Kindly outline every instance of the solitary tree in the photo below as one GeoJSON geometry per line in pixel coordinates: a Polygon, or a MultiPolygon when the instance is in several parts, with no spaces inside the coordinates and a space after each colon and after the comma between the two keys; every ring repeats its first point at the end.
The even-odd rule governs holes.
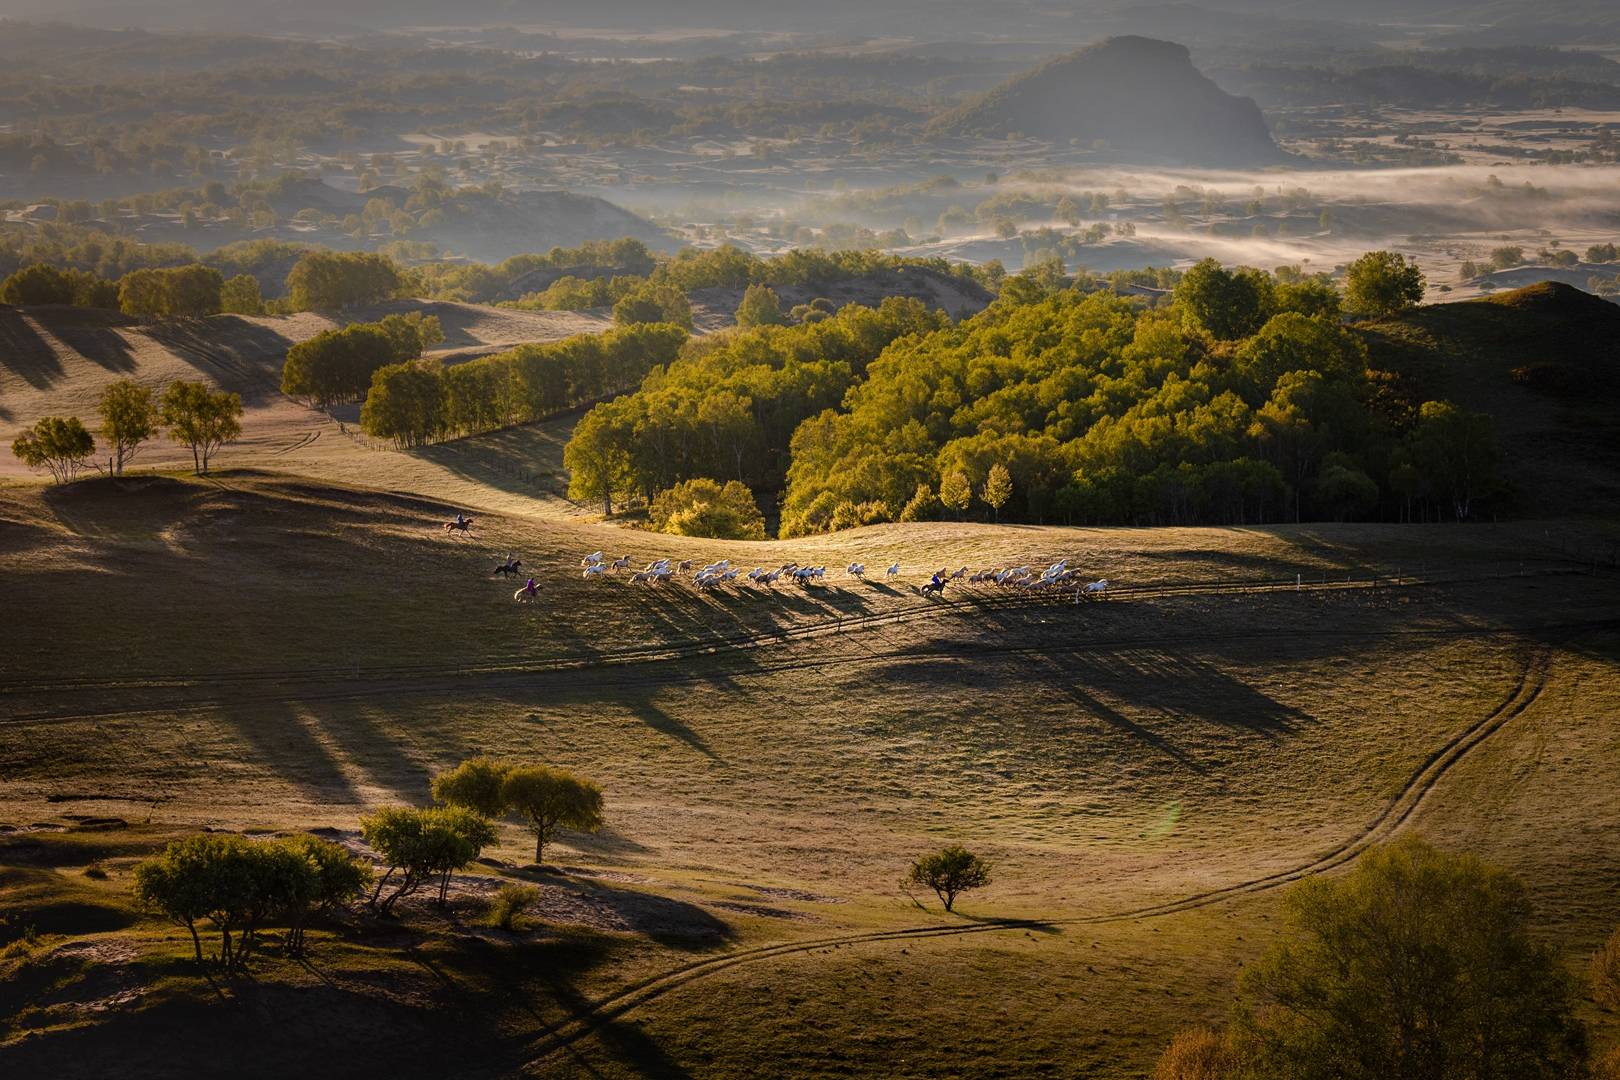
{"type": "Polygon", "coordinates": [[[954,511],[959,519],[971,503],[972,495],[972,487],[968,478],[962,471],[954,471],[942,477],[939,494],[939,500],[946,507],[954,511]]]}
{"type": "Polygon", "coordinates": [[[595,783],[566,771],[543,766],[516,767],[507,774],[502,787],[503,800],[510,811],[525,819],[536,836],[536,864],[543,864],[543,849],[561,827],[590,833],[599,829],[603,821],[601,790],[595,783]]]}
{"type": "Polygon", "coordinates": [[[906,879],[909,883],[929,888],[940,898],[947,912],[952,911],[956,898],[960,893],[988,885],[991,879],[991,865],[959,845],[953,845],[917,860],[912,866],[906,879]]]}
{"type": "Polygon", "coordinates": [[[94,451],[94,439],[77,417],[43,417],[33,427],[13,440],[13,453],[31,469],[47,468],[58,485],[74,479],[94,451]]]}
{"type": "Polygon", "coordinates": [[[1237,1015],[1239,1030],[1253,1038],[1258,1054],[1257,1076],[1303,1080],[1445,1080],[1452,1077],[1552,1078],[1573,1075],[1584,1058],[1583,1032],[1574,1015],[1573,984],[1554,950],[1531,935],[1528,891],[1518,879],[1471,856],[1445,853],[1412,836],[1365,853],[1350,874],[1337,878],[1310,877],[1292,889],[1285,901],[1290,936],[1244,973],[1241,983],[1248,999],[1237,1015]]]}
{"type": "Polygon", "coordinates": [[[999,522],[999,512],[1009,499],[1012,493],[1012,482],[1010,474],[1004,465],[996,462],[990,469],[981,493],[982,500],[992,508],[995,520],[999,522]]]}
{"type": "Polygon", "coordinates": [[[161,418],[168,428],[170,437],[191,449],[194,459],[194,470],[197,475],[206,475],[211,457],[220,447],[235,440],[241,432],[242,405],[240,395],[232,392],[210,390],[205,384],[179,381],[167,386],[162,399],[161,418]]]}
{"type": "Polygon", "coordinates": [[[1371,318],[1383,317],[1397,313],[1420,302],[1425,292],[1425,277],[1415,263],[1409,264],[1401,254],[1385,251],[1367,252],[1349,265],[1345,287],[1345,307],[1353,314],[1371,318]]]}
{"type": "Polygon", "coordinates": [[[159,423],[159,411],[151,388],[130,380],[121,380],[108,386],[100,396],[97,408],[102,420],[101,433],[110,445],[113,454],[112,467],[114,475],[122,475],[128,461],[134,457],[140,445],[154,435],[159,423]]]}

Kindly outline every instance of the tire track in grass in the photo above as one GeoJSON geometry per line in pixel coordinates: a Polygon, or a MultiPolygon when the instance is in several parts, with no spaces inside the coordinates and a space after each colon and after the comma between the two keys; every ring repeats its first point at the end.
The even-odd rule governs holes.
{"type": "Polygon", "coordinates": [[[1166,902],[1102,915],[1058,920],[1015,919],[991,920],[964,926],[924,926],[758,946],[690,963],[643,979],[598,1000],[585,1014],[573,1018],[530,1047],[523,1071],[534,1069],[549,1058],[626,1014],[692,982],[739,965],[795,954],[852,945],[1070,926],[1097,925],[1160,917],[1213,905],[1245,895],[1268,891],[1344,865],[1372,846],[1392,837],[1406,825],[1444,776],[1475,749],[1534,704],[1545,688],[1551,657],[1544,649],[1526,659],[1510,692],[1495,708],[1433,751],[1366,827],[1349,839],[1308,862],[1289,869],[1166,902]]]}

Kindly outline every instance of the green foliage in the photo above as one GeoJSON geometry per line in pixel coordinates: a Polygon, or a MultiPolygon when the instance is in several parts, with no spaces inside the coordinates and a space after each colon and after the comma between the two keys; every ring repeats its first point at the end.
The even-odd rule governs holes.
{"type": "Polygon", "coordinates": [[[502,794],[502,784],[511,766],[492,758],[481,756],[465,760],[452,770],[436,775],[431,782],[431,793],[436,802],[464,807],[491,819],[499,818],[506,812],[502,794]]]}
{"type": "Polygon", "coordinates": [[[385,808],[361,819],[361,834],[366,843],[378,853],[388,870],[376,881],[369,903],[380,914],[387,915],[401,898],[414,894],[435,876],[440,876],[438,901],[442,907],[446,903],[450,874],[476,861],[483,848],[494,842],[496,832],[488,819],[464,807],[453,806],[424,809],[402,806],[385,808]]]}
{"type": "Polygon", "coordinates": [[[156,433],[160,419],[156,398],[151,388],[127,379],[108,384],[98,399],[97,409],[102,421],[101,432],[113,451],[112,466],[114,475],[122,475],[128,461],[134,457],[140,445],[156,433]]]}
{"type": "Polygon", "coordinates": [[[678,535],[741,540],[765,540],[764,519],[749,488],[739,481],[720,482],[706,478],[693,478],[658,494],[652,501],[650,509],[650,525],[656,531],[678,535]]]}
{"type": "Polygon", "coordinates": [[[399,296],[405,280],[391,260],[378,254],[313,251],[301,257],[288,274],[286,285],[288,299],[294,310],[333,311],[356,306],[381,302],[399,296]]]}
{"type": "Polygon", "coordinates": [[[1233,1030],[1218,1032],[1209,1028],[1201,1027],[1186,1030],[1177,1034],[1157,1062],[1149,1080],[1245,1080],[1252,1075],[1249,1070],[1252,1065],[1252,1049],[1241,1040],[1233,1030]]]}
{"type": "Polygon", "coordinates": [[[944,506],[954,512],[959,519],[972,503],[972,485],[966,473],[958,469],[949,471],[941,478],[939,499],[944,506]]]}
{"type": "Polygon", "coordinates": [[[509,811],[524,819],[536,837],[536,864],[543,864],[543,849],[560,828],[590,832],[596,831],[603,824],[601,788],[589,780],[564,770],[542,766],[522,766],[511,769],[503,779],[502,798],[509,811]]]}
{"type": "Polygon", "coordinates": [[[621,297],[613,307],[614,322],[622,327],[640,324],[671,324],[690,330],[693,324],[690,304],[684,291],[673,285],[647,283],[621,297]]]}
{"type": "Polygon", "coordinates": [[[167,385],[161,400],[160,417],[171,439],[191,449],[194,457],[194,473],[206,476],[211,457],[221,447],[235,440],[241,433],[242,402],[239,393],[211,390],[206,384],[178,381],[167,385]]]}
{"type": "Polygon", "coordinates": [[[1554,951],[1532,936],[1528,892],[1518,879],[1471,856],[1446,854],[1413,837],[1406,837],[1365,854],[1344,878],[1310,877],[1292,889],[1285,901],[1290,936],[1242,974],[1245,1005],[1236,1015],[1236,1026],[1255,1041],[1254,1075],[1263,1080],[1383,1080],[1390,1077],[1435,1080],[1461,1076],[1533,1078],[1574,1076],[1584,1060],[1583,1033],[1574,1016],[1573,984],[1554,951]]]}
{"type": "Polygon", "coordinates": [[[1227,269],[1211,258],[1206,258],[1185,272],[1175,291],[1175,301],[1192,322],[1218,340],[1234,340],[1254,334],[1266,322],[1275,304],[1274,285],[1269,275],[1251,268],[1227,269]]]}
{"type": "Polygon", "coordinates": [[[255,944],[258,929],[269,921],[280,921],[288,928],[284,949],[292,955],[304,951],[304,928],[312,914],[330,914],[360,896],[371,872],[339,845],[307,835],[255,843],[238,835],[210,833],[171,842],[161,854],[136,866],[134,888],[137,901],[189,930],[193,941],[195,960],[205,962],[197,922],[206,919],[221,933],[218,961],[229,972],[244,966],[255,944]]]}
{"type": "Polygon", "coordinates": [[[923,483],[918,485],[912,497],[902,509],[898,520],[902,522],[916,522],[936,519],[942,508],[942,500],[936,495],[929,484],[923,483]]]}
{"type": "Polygon", "coordinates": [[[372,374],[360,415],[361,429],[371,437],[391,440],[401,449],[423,446],[440,437],[446,431],[444,379],[439,366],[429,362],[407,362],[379,367],[372,374]]]}
{"type": "Polygon", "coordinates": [[[1013,485],[1010,473],[1004,465],[998,462],[990,467],[980,495],[982,500],[991,507],[998,521],[1000,511],[1012,495],[1013,485]]]}
{"type": "Polygon", "coordinates": [[[1386,317],[1417,304],[1424,298],[1425,278],[1415,263],[1408,264],[1403,255],[1386,251],[1374,251],[1363,255],[1350,264],[1346,274],[1345,306],[1349,313],[1366,318],[1386,317]]]}
{"type": "Polygon", "coordinates": [[[933,890],[942,902],[946,911],[952,911],[957,897],[963,892],[984,887],[991,882],[991,865],[959,845],[953,845],[918,859],[908,871],[906,882],[933,890]]]}
{"type": "Polygon", "coordinates": [[[1426,479],[1432,491],[1448,502],[1459,521],[1469,518],[1475,499],[1491,493],[1497,485],[1497,470],[1501,457],[1496,438],[1494,421],[1489,415],[1467,411],[1449,402],[1425,402],[1421,407],[1417,423],[1408,437],[1412,461],[1426,479]]]}
{"type": "Polygon", "coordinates": [[[120,281],[118,306],[124,314],[141,318],[198,318],[219,313],[222,308],[223,278],[218,270],[200,263],[176,268],[135,270],[120,281]]]}
{"type": "Polygon", "coordinates": [[[519,932],[528,928],[529,923],[526,912],[540,900],[540,892],[536,887],[511,883],[501,885],[492,899],[486,921],[490,925],[508,932],[519,932]]]}
{"type": "Polygon", "coordinates": [[[438,316],[424,316],[420,311],[404,315],[390,315],[376,323],[357,323],[322,333],[291,348],[283,368],[281,390],[290,396],[301,397],[320,407],[359,399],[366,394],[376,372],[385,366],[406,364],[421,357],[425,348],[444,340],[438,316]]]}
{"type": "Polygon", "coordinates": [[[258,279],[248,274],[240,274],[223,281],[220,294],[220,309],[223,313],[253,316],[259,316],[266,313],[258,279]]]}
{"type": "Polygon", "coordinates": [[[72,268],[59,268],[46,264],[34,264],[15,271],[0,284],[0,303],[19,305],[73,305],[85,307],[114,308],[118,306],[116,285],[101,279],[92,273],[72,268]]]}
{"type": "Polygon", "coordinates": [[[93,437],[77,417],[44,417],[37,421],[31,429],[16,437],[12,445],[13,454],[31,469],[47,468],[56,484],[71,482],[95,450],[93,437]]]}
{"type": "Polygon", "coordinates": [[[784,325],[788,321],[782,310],[780,300],[775,291],[765,285],[750,285],[746,290],[736,312],[736,322],[739,327],[746,328],[768,325],[784,325]]]}

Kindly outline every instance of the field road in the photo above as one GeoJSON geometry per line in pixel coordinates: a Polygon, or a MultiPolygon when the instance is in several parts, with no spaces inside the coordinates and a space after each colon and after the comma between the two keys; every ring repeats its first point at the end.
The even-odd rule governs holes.
{"type": "Polygon", "coordinates": [[[565,1024],[553,1030],[528,1049],[524,1071],[538,1068],[549,1058],[624,1015],[698,979],[741,965],[794,954],[861,944],[1025,930],[1040,930],[1153,918],[1212,905],[1240,896],[1266,891],[1345,865],[1366,849],[1395,835],[1411,818],[1449,770],[1537,701],[1544,687],[1551,658],[1544,649],[1527,655],[1512,690],[1496,707],[1431,753],[1400,789],[1361,830],[1332,849],[1296,867],[1154,905],[1088,917],[1054,920],[989,920],[966,925],[914,927],[784,943],[736,951],[673,968],[597,1000],[565,1024]]]}

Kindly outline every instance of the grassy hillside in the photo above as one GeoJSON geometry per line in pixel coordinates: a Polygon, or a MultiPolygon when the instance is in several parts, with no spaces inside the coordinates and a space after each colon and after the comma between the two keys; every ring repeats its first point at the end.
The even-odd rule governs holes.
{"type": "Polygon", "coordinates": [[[1612,513],[1620,504],[1620,354],[1620,306],[1571,287],[1549,282],[1474,301],[1424,306],[1368,327],[1373,366],[1395,372],[1421,399],[1446,398],[1495,417],[1505,453],[1504,469],[1510,488],[1503,510],[1528,515],[1612,513]]]}
{"type": "Polygon", "coordinates": [[[1577,567],[1535,527],[1067,530],[939,524],[869,528],[806,541],[731,545],[491,514],[470,544],[444,537],[438,502],[281,478],[229,473],[213,480],[0,487],[0,571],[21,618],[0,628],[0,878],[12,937],[31,924],[47,937],[5,957],[6,1058],[21,1070],[159,1076],[252,1044],[244,1075],[385,1067],[401,1075],[691,1075],[985,1075],[1140,1076],[1174,1028],[1221,1015],[1235,969],[1272,939],[1277,887],[1407,828],[1499,859],[1528,876],[1546,928],[1575,963],[1614,924],[1616,693],[1615,579],[1577,567]],[[213,987],[188,972],[185,932],[138,916],[126,899],[133,860],[184,829],[323,829],[352,843],[358,815],[386,801],[422,801],[430,774],[475,751],[542,760],[591,773],[608,793],[608,829],[565,838],[547,870],[528,866],[533,844],[510,825],[488,861],[458,878],[448,915],[418,904],[398,923],[355,922],[318,932],[309,967],[264,954],[251,979],[213,987]],[[656,589],[578,577],[579,555],[600,547],[632,556],[903,565],[899,582],[830,577],[814,589],[656,589]],[[928,603],[914,589],[937,564],[1040,562],[1064,556],[1117,584],[1114,598],[1090,605],[968,587],[928,603]],[[916,853],[956,839],[995,860],[997,882],[948,918],[894,884],[916,853]],[[540,928],[515,936],[476,925],[485,898],[501,879],[538,884],[540,928]],[[521,607],[487,569],[509,551],[537,570],[544,601],[521,607]]]}

